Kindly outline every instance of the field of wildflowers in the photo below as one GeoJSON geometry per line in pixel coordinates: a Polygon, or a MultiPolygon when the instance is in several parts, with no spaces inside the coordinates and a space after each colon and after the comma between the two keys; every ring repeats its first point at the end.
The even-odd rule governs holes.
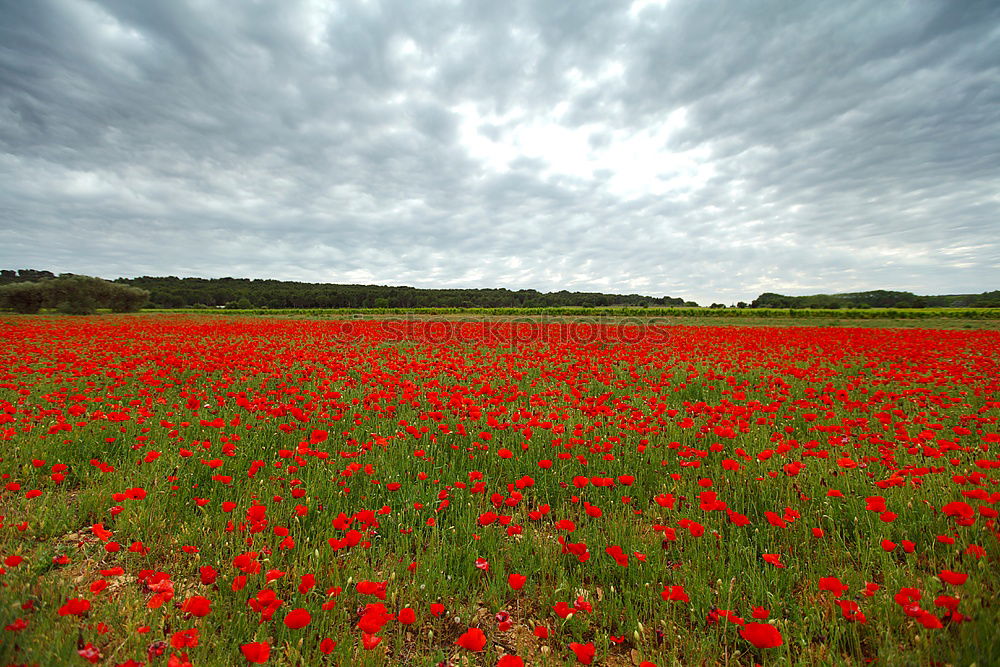
{"type": "Polygon", "coordinates": [[[7,317],[0,326],[0,665],[414,665],[999,664],[998,558],[1000,332],[913,329],[611,326],[583,323],[325,321],[149,315],[72,318],[7,317]]]}

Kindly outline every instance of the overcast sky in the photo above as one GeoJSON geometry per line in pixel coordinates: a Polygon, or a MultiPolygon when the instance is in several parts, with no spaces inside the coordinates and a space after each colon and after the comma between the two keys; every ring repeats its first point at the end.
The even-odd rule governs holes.
{"type": "Polygon", "coordinates": [[[678,296],[702,302],[749,300],[765,291],[798,294],[884,288],[931,294],[1000,290],[1000,4],[994,0],[782,2],[575,0],[483,1],[0,0],[0,268],[35,268],[112,277],[141,275],[222,276],[443,287],[493,287],[584,290],[678,296]]]}

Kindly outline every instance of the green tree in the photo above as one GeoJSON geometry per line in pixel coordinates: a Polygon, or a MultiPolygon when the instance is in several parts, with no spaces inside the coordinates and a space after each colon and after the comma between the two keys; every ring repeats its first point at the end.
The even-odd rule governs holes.
{"type": "Polygon", "coordinates": [[[254,304],[245,296],[235,301],[231,301],[225,304],[224,308],[232,310],[245,310],[254,309],[254,304]]]}
{"type": "Polygon", "coordinates": [[[108,297],[107,306],[114,312],[118,313],[131,312],[135,312],[141,309],[149,300],[149,292],[139,288],[123,285],[114,284],[112,289],[108,297]]]}
{"type": "Polygon", "coordinates": [[[98,278],[72,274],[60,274],[59,278],[43,283],[47,291],[46,306],[54,308],[63,313],[76,315],[93,314],[102,302],[107,300],[110,293],[108,288],[112,285],[98,278]]]}
{"type": "Polygon", "coordinates": [[[23,282],[13,283],[0,287],[0,305],[22,313],[37,313],[43,307],[56,309],[67,314],[92,314],[99,308],[109,308],[115,312],[131,312],[139,309],[148,301],[149,291],[88,276],[62,273],[58,278],[44,279],[39,282],[23,282]]]}
{"type": "Polygon", "coordinates": [[[38,313],[46,301],[46,289],[41,283],[31,282],[20,282],[3,285],[0,289],[0,307],[8,308],[23,314],[31,314],[38,313]]]}

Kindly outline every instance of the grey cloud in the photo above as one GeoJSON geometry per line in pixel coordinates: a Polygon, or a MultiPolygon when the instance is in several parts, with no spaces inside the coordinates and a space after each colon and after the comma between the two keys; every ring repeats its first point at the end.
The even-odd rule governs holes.
{"type": "Polygon", "coordinates": [[[634,16],[623,2],[415,2],[268,3],[99,0],[0,1],[0,225],[9,241],[0,248],[0,265],[118,276],[143,274],[264,277],[396,284],[598,290],[677,295],[705,302],[748,300],[763,290],[801,293],[886,287],[930,293],[994,290],[1000,279],[1000,71],[1000,10],[994,2],[723,3],[682,0],[650,5],[634,16]]]}

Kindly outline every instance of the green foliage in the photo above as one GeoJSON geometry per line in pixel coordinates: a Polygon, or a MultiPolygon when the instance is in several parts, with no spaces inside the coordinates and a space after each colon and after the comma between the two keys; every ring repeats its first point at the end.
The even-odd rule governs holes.
{"type": "Polygon", "coordinates": [[[45,289],[40,283],[32,282],[21,282],[0,286],[0,307],[12,309],[16,312],[26,314],[38,313],[45,301],[45,289]]]}
{"type": "Polygon", "coordinates": [[[71,274],[61,274],[59,278],[42,283],[47,289],[46,299],[48,307],[55,307],[58,311],[66,314],[83,315],[95,313],[100,303],[106,302],[110,291],[111,284],[98,278],[71,274]]]}
{"type": "Polygon", "coordinates": [[[228,310],[246,310],[254,308],[254,306],[247,297],[241,297],[240,299],[226,303],[223,307],[228,310]]]}
{"type": "Polygon", "coordinates": [[[4,269],[0,271],[0,285],[22,282],[37,282],[57,277],[49,271],[29,269],[21,269],[16,271],[4,269]]]}
{"type": "Polygon", "coordinates": [[[42,308],[52,308],[64,314],[82,315],[95,313],[98,308],[108,308],[115,312],[133,312],[138,310],[147,302],[149,294],[146,290],[110,282],[94,277],[71,274],[62,274],[56,278],[50,278],[37,282],[14,282],[0,286],[0,306],[25,314],[37,313],[42,308]]]}
{"type": "Polygon", "coordinates": [[[149,297],[149,292],[139,288],[127,286],[120,286],[116,284],[110,283],[114,288],[111,292],[108,299],[108,307],[115,313],[136,312],[142,308],[148,301],[149,297]]]}
{"type": "MultiPolygon", "coordinates": [[[[827,309],[816,310],[761,308],[732,308],[716,309],[696,307],[686,308],[598,308],[566,307],[560,308],[293,308],[272,309],[254,308],[235,310],[213,308],[207,312],[231,315],[266,315],[271,317],[340,318],[356,316],[380,318],[439,317],[470,317],[523,318],[527,321],[543,321],[547,318],[581,318],[605,320],[610,324],[623,324],[686,323],[682,320],[770,320],[779,321],[789,318],[819,323],[829,320],[833,322],[854,320],[865,321],[865,327],[871,321],[913,320],[918,321],[949,320],[993,321],[1000,320],[1000,308],[944,308],[898,309],[864,308],[831,310],[827,309]]],[[[203,305],[182,309],[169,309],[170,312],[206,312],[203,305]]]]}
{"type": "MultiPolygon", "coordinates": [[[[507,314],[520,314],[515,309],[568,309],[621,310],[648,308],[700,308],[696,302],[668,296],[657,297],[634,294],[626,295],[562,291],[545,293],[534,290],[484,289],[425,289],[402,286],[309,283],[273,280],[226,278],[214,279],[142,276],[134,279],[119,278],[110,284],[125,288],[132,287],[147,292],[150,305],[155,308],[293,309],[375,309],[389,311],[417,312],[421,309],[504,309],[507,314]]],[[[955,308],[1000,308],[1000,290],[975,294],[921,296],[901,291],[873,290],[865,292],[789,296],[773,293],[763,293],[751,303],[739,302],[735,309],[802,309],[825,310],[900,308],[906,309],[955,308]]],[[[47,283],[57,278],[51,272],[28,269],[0,271],[0,286],[28,282],[47,283]]],[[[111,298],[95,298],[97,304],[119,312],[128,312],[142,307],[141,292],[122,292],[111,298]]],[[[727,308],[721,302],[711,306],[717,313],[727,308]]],[[[0,302],[10,308],[17,309],[11,302],[0,302]]],[[[53,307],[60,304],[47,302],[43,307],[53,307]]]]}
{"type": "Polygon", "coordinates": [[[905,291],[871,290],[873,291],[835,294],[821,294],[802,296],[789,296],[773,293],[763,293],[750,304],[751,308],[839,309],[844,308],[922,308],[1000,308],[1000,291],[985,292],[978,294],[920,296],[905,291]]]}
{"type": "Polygon", "coordinates": [[[544,293],[533,290],[483,289],[425,289],[401,286],[330,284],[319,284],[272,280],[224,278],[214,279],[143,276],[132,279],[117,279],[117,283],[148,289],[152,306],[156,308],[188,308],[200,303],[212,307],[228,307],[244,298],[249,302],[246,308],[437,308],[551,308],[690,307],[697,307],[696,303],[670,296],[658,297],[633,294],[625,295],[564,291],[544,293]]]}

